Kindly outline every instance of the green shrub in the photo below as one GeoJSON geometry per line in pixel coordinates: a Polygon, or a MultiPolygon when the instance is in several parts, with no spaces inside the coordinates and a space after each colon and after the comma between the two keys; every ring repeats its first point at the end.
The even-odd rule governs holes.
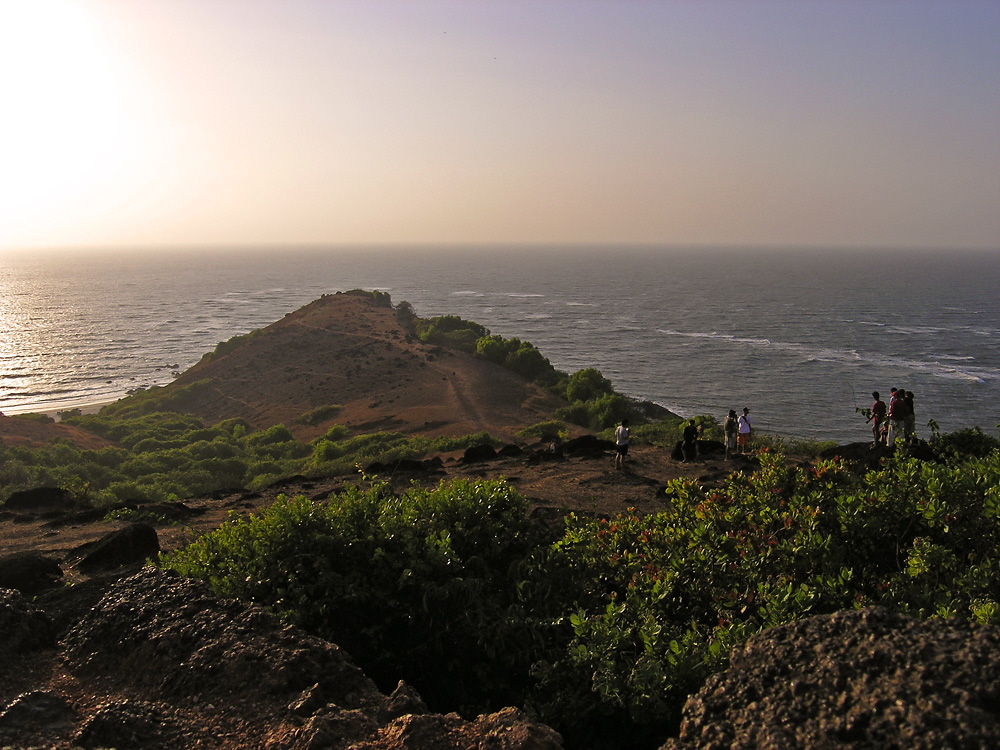
{"type": "Polygon", "coordinates": [[[378,482],[367,490],[351,489],[324,506],[299,498],[280,501],[256,517],[230,520],[226,525],[165,559],[164,565],[209,582],[218,593],[264,603],[289,620],[345,647],[385,691],[402,678],[415,685],[428,703],[442,710],[460,708],[472,713],[507,704],[525,689],[528,668],[541,641],[519,608],[517,567],[541,542],[527,515],[527,502],[503,482],[452,482],[431,490],[414,488],[396,497],[378,482]]]}
{"type": "Polygon", "coordinates": [[[527,427],[517,433],[517,436],[523,438],[533,438],[541,440],[552,440],[565,438],[569,434],[565,423],[558,420],[547,420],[527,427]]]}
{"type": "Polygon", "coordinates": [[[465,320],[457,316],[448,315],[426,319],[418,319],[415,323],[415,329],[419,338],[426,343],[439,345],[471,353],[475,351],[477,340],[489,334],[488,330],[480,324],[465,320]]]}
{"type": "Polygon", "coordinates": [[[325,405],[312,410],[300,416],[296,421],[297,423],[315,426],[334,418],[343,408],[339,405],[325,405]]]}
{"type": "Polygon", "coordinates": [[[594,400],[606,395],[612,395],[614,391],[611,381],[607,379],[596,368],[588,368],[576,372],[563,383],[560,388],[562,394],[568,402],[594,400]]]}

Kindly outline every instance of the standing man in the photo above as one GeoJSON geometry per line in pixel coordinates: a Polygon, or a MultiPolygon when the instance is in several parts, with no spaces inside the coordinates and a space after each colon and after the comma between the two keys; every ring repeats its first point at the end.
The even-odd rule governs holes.
{"type": "Polygon", "coordinates": [[[893,448],[897,437],[903,437],[905,433],[905,423],[906,405],[901,391],[893,389],[895,392],[890,399],[888,410],[888,418],[889,426],[887,436],[887,447],[893,448]]]}
{"type": "Polygon", "coordinates": [[[698,457],[698,428],[695,419],[691,419],[683,431],[682,438],[682,462],[686,462],[693,457],[698,457]]]}
{"type": "Polygon", "coordinates": [[[623,470],[625,457],[628,452],[628,442],[629,438],[628,419],[623,419],[615,431],[616,452],[615,461],[615,470],[623,470]]]}
{"type": "Polygon", "coordinates": [[[880,392],[872,392],[872,396],[874,400],[869,417],[867,421],[872,424],[872,431],[874,439],[873,448],[884,442],[882,436],[882,428],[886,419],[887,411],[886,404],[880,398],[880,392]]]}
{"type": "Polygon", "coordinates": [[[752,426],[749,414],[749,409],[744,407],[738,421],[738,428],[737,445],[741,454],[747,454],[749,443],[752,433],[752,426]]]}

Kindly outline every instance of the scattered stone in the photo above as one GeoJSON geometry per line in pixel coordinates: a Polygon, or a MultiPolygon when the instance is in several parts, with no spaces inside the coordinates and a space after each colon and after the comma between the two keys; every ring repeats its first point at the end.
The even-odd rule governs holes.
{"type": "Polygon", "coordinates": [[[73,726],[77,714],[64,698],[47,691],[33,691],[19,696],[0,712],[0,732],[17,735],[29,732],[56,732],[65,731],[73,726]]]}
{"type": "Polygon", "coordinates": [[[497,452],[491,445],[485,444],[471,446],[466,449],[462,458],[462,463],[466,464],[484,462],[492,460],[496,458],[497,452]]]}
{"type": "Polygon", "coordinates": [[[615,444],[611,441],[599,439],[594,434],[585,434],[567,441],[562,446],[562,450],[566,455],[582,457],[595,457],[602,456],[611,451],[615,450],[615,444]]]}
{"type": "Polygon", "coordinates": [[[84,571],[107,570],[143,562],[150,558],[155,558],[161,552],[156,530],[150,525],[142,523],[135,523],[106,535],[97,541],[80,547],[73,551],[71,558],[80,558],[77,567],[84,571]]]}
{"type": "Polygon", "coordinates": [[[379,723],[386,724],[402,716],[410,714],[428,714],[429,710],[415,689],[400,679],[397,686],[379,712],[379,723]]]}
{"type": "Polygon", "coordinates": [[[133,747],[147,742],[156,737],[163,722],[154,706],[138,701],[122,700],[103,705],[93,714],[85,720],[73,738],[74,744],[87,749],[98,748],[133,747]]]}
{"type": "Polygon", "coordinates": [[[425,460],[408,459],[403,458],[388,462],[374,462],[365,468],[365,473],[371,475],[423,474],[442,472],[443,463],[439,456],[433,459],[425,460]]]}
{"type": "Polygon", "coordinates": [[[499,458],[516,458],[523,455],[523,450],[521,447],[514,444],[506,444],[498,451],[497,456],[499,458]]]}
{"type": "Polygon", "coordinates": [[[56,487],[41,487],[12,493],[3,506],[9,510],[19,510],[33,512],[44,510],[61,509],[72,507],[73,503],[72,496],[67,490],[56,487]]]}
{"type": "Polygon", "coordinates": [[[58,584],[63,575],[59,562],[36,551],[28,551],[0,557],[0,588],[15,589],[28,596],[33,596],[58,584]]]}
{"type": "Polygon", "coordinates": [[[43,611],[25,600],[19,591],[0,587],[0,655],[11,654],[53,646],[55,642],[55,629],[49,616],[43,611]]]}

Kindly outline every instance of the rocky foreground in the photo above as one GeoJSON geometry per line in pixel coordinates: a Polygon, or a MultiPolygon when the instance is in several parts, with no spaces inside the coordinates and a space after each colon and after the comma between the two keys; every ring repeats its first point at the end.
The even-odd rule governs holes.
{"type": "MultiPolygon", "coordinates": [[[[471,720],[429,712],[415,691],[403,683],[384,696],[339,647],[286,626],[258,606],[219,599],[203,584],[146,566],[134,574],[109,583],[98,578],[31,602],[16,590],[0,588],[0,743],[7,747],[70,748],[291,748],[547,750],[562,747],[560,735],[512,708],[471,720]]],[[[817,617],[764,632],[733,653],[731,669],[711,679],[686,705],[679,738],[665,738],[664,750],[717,750],[733,748],[988,748],[1000,745],[1000,630],[953,621],[922,622],[875,609],[817,617]]]]}

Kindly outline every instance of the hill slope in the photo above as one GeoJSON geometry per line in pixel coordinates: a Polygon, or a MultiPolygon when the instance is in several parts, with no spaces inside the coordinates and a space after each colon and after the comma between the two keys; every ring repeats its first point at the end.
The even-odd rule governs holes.
{"type": "Polygon", "coordinates": [[[485,430],[507,439],[524,427],[550,417],[564,402],[514,373],[471,355],[422,343],[408,333],[391,308],[366,295],[340,293],[324,296],[258,332],[225,346],[178,377],[165,390],[179,395],[185,386],[193,386],[179,400],[181,408],[213,422],[238,416],[257,428],[283,423],[302,440],[321,435],[333,422],[360,432],[387,430],[431,435],[462,435],[485,430]],[[340,407],[316,425],[299,421],[310,411],[333,405],[340,407]]]}

